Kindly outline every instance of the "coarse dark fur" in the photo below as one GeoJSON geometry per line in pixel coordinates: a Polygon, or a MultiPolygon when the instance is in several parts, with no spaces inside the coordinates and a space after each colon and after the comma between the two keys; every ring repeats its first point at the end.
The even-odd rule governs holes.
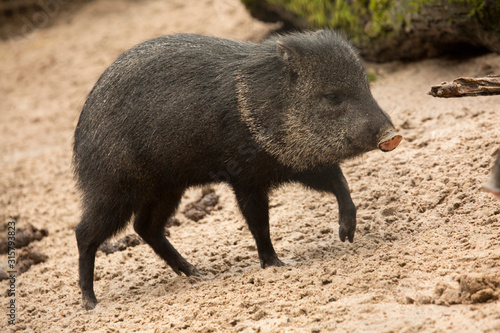
{"type": "Polygon", "coordinates": [[[268,194],[272,188],[288,182],[299,182],[314,189],[334,193],[339,205],[340,239],[353,241],[356,223],[356,209],[350,197],[348,186],[338,162],[376,148],[384,132],[393,128],[391,121],[373,99],[362,62],[350,44],[335,32],[327,30],[314,33],[308,32],[277,36],[257,44],[189,34],[160,37],[143,43],[125,52],[104,72],[87,98],[75,131],[74,162],[78,186],[82,193],[83,215],[75,231],[78,243],[80,284],[84,307],[93,308],[97,302],[93,289],[93,277],[95,254],[99,245],[124,227],[134,214],[134,229],[178,274],[199,275],[198,271],[179,254],[164,236],[164,227],[167,220],[175,211],[186,188],[212,182],[227,182],[232,186],[240,208],[256,241],[261,267],[282,265],[275,252],[269,235],[268,194]]]}

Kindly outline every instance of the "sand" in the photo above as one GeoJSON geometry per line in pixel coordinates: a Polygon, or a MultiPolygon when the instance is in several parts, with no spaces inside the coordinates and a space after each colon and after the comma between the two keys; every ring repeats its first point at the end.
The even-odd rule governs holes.
{"type": "MultiPolygon", "coordinates": [[[[358,224],[354,244],[343,243],[338,239],[337,204],[334,197],[291,184],[273,192],[270,205],[271,234],[278,255],[287,266],[261,269],[253,240],[237,208],[231,189],[223,185],[214,187],[220,201],[212,213],[197,222],[185,218],[181,209],[201,195],[201,189],[188,190],[176,215],[182,225],[169,228],[171,243],[206,276],[196,278],[178,276],[145,244],[107,255],[100,252],[96,260],[95,289],[99,303],[92,312],[82,309],[77,270],[77,251],[74,229],[80,214],[79,196],[72,177],[71,150],[73,131],[86,96],[101,73],[120,53],[142,41],[163,34],[189,32],[257,41],[274,28],[252,19],[237,0],[127,1],[98,0],[84,4],[78,11],[55,12],[47,26],[13,40],[0,42],[0,220],[5,234],[5,223],[15,221],[18,227],[29,224],[48,230],[49,236],[30,244],[49,258],[16,278],[15,297],[8,297],[9,280],[0,281],[0,331],[49,332],[383,332],[500,332],[500,202],[480,188],[487,178],[500,144],[500,97],[438,99],[425,95],[432,85],[458,77],[500,73],[500,56],[491,54],[473,58],[428,60],[412,63],[366,64],[377,78],[372,87],[375,98],[389,114],[405,139],[396,150],[385,154],[377,150],[342,164],[358,211],[358,224]],[[7,306],[15,298],[15,325],[8,325],[7,306]]],[[[1,255],[0,267],[6,267],[7,255],[1,255]]],[[[130,227],[113,240],[134,232],[130,227]]]]}

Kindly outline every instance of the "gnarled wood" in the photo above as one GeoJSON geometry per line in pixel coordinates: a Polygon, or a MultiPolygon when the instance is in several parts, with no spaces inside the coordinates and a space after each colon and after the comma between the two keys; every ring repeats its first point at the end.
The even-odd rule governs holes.
{"type": "Polygon", "coordinates": [[[449,98],[452,97],[477,96],[482,95],[495,95],[500,94],[500,74],[495,76],[490,76],[482,78],[464,78],[464,77],[456,79],[452,82],[444,82],[439,85],[432,87],[428,94],[437,97],[449,98]]]}

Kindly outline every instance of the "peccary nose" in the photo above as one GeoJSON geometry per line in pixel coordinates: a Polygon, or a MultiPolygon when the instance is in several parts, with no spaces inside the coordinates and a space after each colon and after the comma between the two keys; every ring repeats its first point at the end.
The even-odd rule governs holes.
{"type": "Polygon", "coordinates": [[[397,133],[394,129],[390,129],[384,133],[379,140],[378,145],[379,149],[385,152],[391,151],[397,147],[401,141],[402,141],[403,137],[397,133]]]}
{"type": "Polygon", "coordinates": [[[483,186],[483,189],[491,193],[500,199],[500,187],[497,185],[492,176],[488,180],[483,186]]]}
{"type": "Polygon", "coordinates": [[[497,157],[496,161],[490,176],[488,180],[483,186],[483,187],[486,191],[490,192],[496,196],[498,198],[500,198],[500,153],[497,157]]]}

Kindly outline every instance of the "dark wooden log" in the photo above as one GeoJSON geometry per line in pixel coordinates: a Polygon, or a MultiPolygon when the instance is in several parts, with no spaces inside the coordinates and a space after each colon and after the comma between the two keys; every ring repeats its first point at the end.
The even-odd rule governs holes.
{"type": "Polygon", "coordinates": [[[417,0],[413,1],[361,0],[242,0],[254,17],[269,22],[282,21],[285,29],[318,29],[326,27],[343,30],[360,50],[361,54],[366,60],[380,62],[395,60],[413,60],[445,54],[454,54],[462,52],[489,51],[500,53],[500,0],[417,0]]]}

